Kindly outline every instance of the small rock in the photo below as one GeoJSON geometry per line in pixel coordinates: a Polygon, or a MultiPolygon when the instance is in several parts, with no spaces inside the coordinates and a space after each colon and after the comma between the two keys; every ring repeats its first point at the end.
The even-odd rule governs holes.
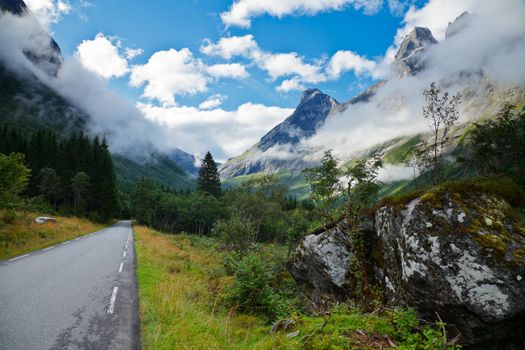
{"type": "Polygon", "coordinates": [[[464,223],[464,219],[466,215],[464,212],[460,212],[462,213],[458,214],[457,219],[459,223],[464,223]]]}
{"type": "Polygon", "coordinates": [[[299,335],[299,331],[295,331],[295,332],[290,333],[285,336],[288,338],[293,338],[298,336],[299,335]]]}
{"type": "Polygon", "coordinates": [[[489,218],[485,218],[485,222],[486,226],[490,226],[489,227],[493,225],[493,220],[489,218]]]}
{"type": "Polygon", "coordinates": [[[516,278],[517,281],[521,281],[522,279],[522,278],[519,274],[516,278]]]}
{"type": "Polygon", "coordinates": [[[52,222],[55,223],[56,221],[56,219],[51,217],[44,217],[43,216],[35,218],[35,222],[38,224],[43,224],[48,222],[52,222]]]}
{"type": "Polygon", "coordinates": [[[270,334],[273,334],[281,331],[285,331],[290,329],[295,323],[294,319],[289,318],[288,319],[284,319],[276,321],[272,327],[271,331],[270,329],[270,334]]]}
{"type": "Polygon", "coordinates": [[[426,222],[426,228],[432,228],[433,226],[434,225],[430,222],[426,222]]]}

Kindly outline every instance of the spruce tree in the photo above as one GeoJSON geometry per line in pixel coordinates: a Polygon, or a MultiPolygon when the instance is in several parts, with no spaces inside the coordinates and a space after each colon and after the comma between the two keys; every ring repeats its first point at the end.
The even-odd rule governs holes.
{"type": "Polygon", "coordinates": [[[205,156],[201,165],[199,172],[199,176],[197,182],[197,190],[201,192],[206,192],[218,197],[221,192],[221,184],[217,166],[210,152],[208,151],[205,156]]]}

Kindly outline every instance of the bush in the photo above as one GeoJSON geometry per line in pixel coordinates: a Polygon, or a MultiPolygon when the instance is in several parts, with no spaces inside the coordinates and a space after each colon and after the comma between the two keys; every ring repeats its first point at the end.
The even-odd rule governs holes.
{"type": "Polygon", "coordinates": [[[234,271],[234,282],[231,290],[228,296],[230,303],[238,307],[240,311],[257,313],[264,316],[270,321],[286,316],[287,303],[283,296],[272,288],[271,284],[273,277],[272,268],[268,262],[255,253],[247,254],[237,262],[233,262],[232,267],[234,271]]]}
{"type": "Polygon", "coordinates": [[[255,226],[252,221],[242,216],[236,212],[227,220],[220,220],[216,222],[212,231],[213,234],[219,237],[225,246],[240,255],[245,254],[253,245],[255,241],[256,231],[255,226]]]}
{"type": "Polygon", "coordinates": [[[449,342],[447,339],[445,329],[445,324],[440,321],[436,323],[434,327],[428,326],[421,327],[414,311],[409,309],[410,310],[396,310],[393,315],[393,321],[395,328],[395,333],[398,339],[401,343],[395,348],[399,350],[424,350],[428,349],[439,350],[451,350],[460,349],[459,345],[454,344],[454,341],[449,342]]]}

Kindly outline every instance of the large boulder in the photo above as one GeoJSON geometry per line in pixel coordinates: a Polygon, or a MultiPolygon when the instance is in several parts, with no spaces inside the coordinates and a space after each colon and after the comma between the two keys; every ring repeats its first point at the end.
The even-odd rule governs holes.
{"type": "Polygon", "coordinates": [[[289,264],[289,271],[298,283],[305,286],[311,309],[315,311],[323,311],[333,302],[346,300],[349,296],[349,281],[350,265],[353,255],[351,252],[351,246],[352,242],[347,233],[347,223],[343,221],[324,231],[307,235],[297,249],[293,258],[289,264]]]}
{"type": "MultiPolygon", "coordinates": [[[[494,195],[474,193],[462,195],[451,190],[439,193],[429,192],[409,201],[382,206],[375,213],[375,229],[371,230],[363,224],[361,230],[371,231],[364,234],[371,245],[369,253],[370,277],[383,288],[387,303],[415,308],[421,318],[434,322],[439,317],[447,324],[449,335],[459,335],[462,343],[468,345],[475,345],[475,349],[516,349],[503,344],[516,344],[525,331],[525,228],[521,225],[512,208],[506,201],[494,195]]],[[[319,309],[326,308],[331,303],[348,299],[352,294],[352,242],[348,235],[348,228],[344,221],[331,228],[306,237],[297,249],[294,258],[290,261],[289,270],[298,283],[304,285],[312,305],[319,309]]]]}
{"type": "Polygon", "coordinates": [[[386,206],[379,209],[376,214],[377,251],[382,252],[382,259],[375,264],[376,276],[383,286],[391,301],[416,308],[422,317],[431,320],[436,319],[436,313],[448,324],[451,332],[460,335],[463,344],[501,344],[514,338],[518,339],[525,329],[525,230],[514,217],[512,209],[508,203],[492,195],[474,194],[464,197],[457,193],[450,193],[439,195],[428,193],[411,201],[405,206],[386,206]]]}

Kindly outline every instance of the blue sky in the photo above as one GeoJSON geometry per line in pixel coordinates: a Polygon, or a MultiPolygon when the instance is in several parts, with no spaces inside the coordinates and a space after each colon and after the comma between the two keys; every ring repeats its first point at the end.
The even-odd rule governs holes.
{"type": "MultiPolygon", "coordinates": [[[[403,18],[401,13],[393,14],[385,4],[377,14],[368,15],[349,6],[340,11],[328,11],[312,15],[303,16],[295,14],[278,18],[267,14],[252,19],[251,28],[228,27],[221,21],[220,13],[227,12],[233,1],[205,0],[151,1],[146,3],[141,1],[91,0],[89,6],[82,7],[80,3],[70,2],[73,9],[69,15],[63,16],[59,22],[52,24],[51,29],[65,55],[72,55],[83,40],[93,40],[98,33],[108,36],[118,36],[125,47],[143,49],[143,53],[132,60],[129,64],[145,64],[153,53],[162,50],[188,48],[195,56],[200,58],[207,64],[224,63],[228,61],[218,57],[208,57],[198,52],[205,38],[215,42],[222,37],[252,35],[261,49],[273,53],[295,52],[308,62],[330,57],[339,50],[349,50],[369,59],[379,58],[391,44],[403,18]]],[[[206,92],[176,96],[177,105],[195,106],[216,93],[226,97],[221,108],[234,109],[243,103],[250,102],[285,107],[295,107],[300,97],[300,91],[279,92],[275,89],[283,79],[270,80],[265,72],[257,67],[246,68],[250,76],[245,79],[221,79],[208,84],[206,92]]],[[[367,75],[356,76],[351,70],[335,80],[315,83],[304,83],[304,87],[317,87],[341,101],[349,99],[375,80],[367,75]]],[[[110,79],[109,84],[131,100],[139,100],[143,89],[130,87],[126,76],[110,79]]],[[[236,62],[248,63],[244,58],[236,62]]]]}

